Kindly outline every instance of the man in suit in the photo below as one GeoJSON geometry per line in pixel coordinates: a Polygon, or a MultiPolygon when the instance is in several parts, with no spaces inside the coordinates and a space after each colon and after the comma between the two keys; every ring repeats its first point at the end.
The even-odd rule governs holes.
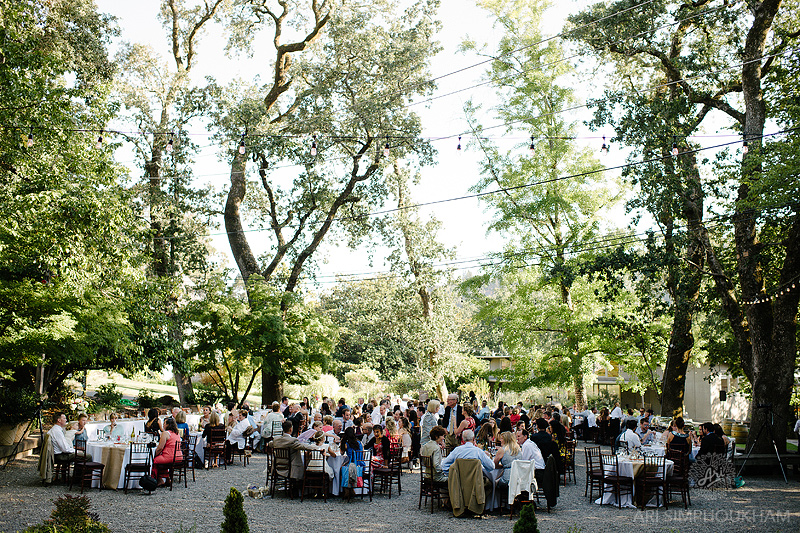
{"type": "Polygon", "coordinates": [[[462,408],[458,403],[458,395],[454,393],[448,395],[445,411],[441,424],[447,432],[445,439],[445,445],[450,452],[459,445],[458,440],[455,433],[460,424],[464,419],[462,408]]]}
{"type": "Polygon", "coordinates": [[[299,451],[313,449],[308,445],[302,443],[296,438],[291,435],[292,429],[292,422],[288,420],[284,420],[283,425],[283,434],[274,438],[269,444],[274,449],[284,448],[290,450],[291,469],[287,472],[284,466],[280,466],[277,471],[279,475],[286,477],[287,476],[295,480],[302,480],[304,468],[302,456],[299,451]]]}
{"type": "Polygon", "coordinates": [[[725,445],[723,440],[714,431],[713,424],[709,422],[705,422],[700,427],[702,435],[700,448],[695,457],[700,457],[704,455],[718,452],[721,453],[725,453],[725,445]]]}

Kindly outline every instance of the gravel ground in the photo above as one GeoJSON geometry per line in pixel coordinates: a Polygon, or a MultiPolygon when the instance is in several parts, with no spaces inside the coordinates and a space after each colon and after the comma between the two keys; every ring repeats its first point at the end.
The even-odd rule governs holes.
{"type": "MultiPolygon", "coordinates": [[[[550,513],[538,512],[539,527],[542,532],[596,533],[638,530],[683,532],[694,531],[723,531],[727,533],[759,531],[795,533],[800,530],[800,478],[792,472],[788,486],[779,474],[771,477],[746,477],[746,485],[740,489],[716,492],[691,490],[691,508],[685,511],[678,501],[668,509],[640,511],[592,504],[584,496],[585,466],[581,442],[576,457],[577,483],[562,487],[558,506],[550,513]]],[[[453,518],[451,513],[418,510],[419,473],[403,474],[401,496],[376,495],[372,503],[358,499],[350,503],[334,498],[326,503],[320,500],[292,501],[282,494],[274,499],[254,499],[244,496],[251,531],[313,531],[317,532],[348,531],[385,533],[392,532],[425,531],[511,532],[514,523],[507,515],[482,518],[453,518]]],[[[232,485],[244,492],[249,485],[264,485],[264,456],[256,454],[248,468],[237,464],[224,470],[197,471],[197,482],[189,482],[188,490],[181,485],[172,490],[159,489],[150,496],[131,490],[126,496],[122,491],[94,490],[86,493],[92,501],[92,509],[113,531],[130,533],[192,531],[199,533],[217,532],[223,519],[221,507],[232,485]]],[[[18,531],[46,519],[53,508],[51,501],[70,490],[63,486],[42,487],[36,468],[38,456],[13,462],[0,472],[0,532],[18,531]]]]}

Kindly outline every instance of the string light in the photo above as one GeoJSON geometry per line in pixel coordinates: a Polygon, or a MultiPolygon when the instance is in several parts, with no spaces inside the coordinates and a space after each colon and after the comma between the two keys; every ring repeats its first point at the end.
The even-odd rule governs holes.
{"type": "Polygon", "coordinates": [[[677,156],[679,153],[678,145],[676,139],[674,139],[672,148],[671,153],[673,157],[677,156]]]}
{"type": "Polygon", "coordinates": [[[462,137],[460,134],[458,137],[458,141],[457,150],[459,151],[463,150],[462,149],[461,141],[462,137]]]}
{"type": "Polygon", "coordinates": [[[534,136],[531,136],[530,138],[531,142],[529,148],[532,153],[535,149],[535,140],[534,136]]]}
{"type": "Polygon", "coordinates": [[[796,284],[794,281],[789,287],[788,285],[781,289],[771,296],[760,296],[748,302],[743,302],[743,305],[753,305],[775,301],[779,298],[789,294],[791,291],[796,289],[796,284]]]}
{"type": "Polygon", "coordinates": [[[602,138],[602,145],[600,151],[606,154],[608,154],[609,150],[609,147],[606,143],[606,138],[604,135],[602,138]]]}
{"type": "Polygon", "coordinates": [[[749,141],[745,140],[743,142],[742,152],[743,154],[747,154],[749,150],[748,146],[748,142],[749,141]]]}
{"type": "Polygon", "coordinates": [[[247,152],[246,151],[245,141],[244,141],[246,133],[243,133],[239,144],[238,151],[239,154],[243,155],[247,152]]]}
{"type": "Polygon", "coordinates": [[[171,131],[168,143],[166,147],[166,151],[169,153],[172,153],[174,149],[174,135],[171,131]]]}
{"type": "Polygon", "coordinates": [[[389,138],[387,134],[386,138],[386,142],[383,153],[384,156],[387,157],[390,155],[390,151],[389,138]]]}
{"type": "Polygon", "coordinates": [[[316,156],[317,154],[317,145],[316,141],[317,139],[317,135],[315,134],[312,136],[313,138],[310,151],[311,156],[316,156]]]}
{"type": "Polygon", "coordinates": [[[34,142],[33,136],[32,132],[28,134],[26,144],[28,148],[31,148],[33,146],[34,142]]]}
{"type": "Polygon", "coordinates": [[[103,140],[102,129],[101,131],[96,144],[96,149],[100,150],[103,146],[103,140]]]}

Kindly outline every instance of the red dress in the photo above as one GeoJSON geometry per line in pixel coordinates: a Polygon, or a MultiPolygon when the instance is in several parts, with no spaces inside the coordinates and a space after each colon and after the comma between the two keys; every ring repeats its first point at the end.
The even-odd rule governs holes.
{"type": "Polygon", "coordinates": [[[463,439],[463,431],[470,430],[474,432],[476,426],[474,418],[470,416],[469,416],[464,419],[467,423],[467,427],[463,430],[461,434],[460,439],[461,444],[464,444],[465,442],[463,439]]]}
{"type": "MultiPolygon", "coordinates": [[[[156,455],[153,460],[153,476],[155,477],[157,472],[156,465],[161,464],[172,464],[176,450],[176,443],[181,442],[181,437],[175,433],[168,431],[168,438],[160,454],[156,455]]],[[[177,453],[177,459],[179,462],[183,458],[180,446],[178,446],[177,453]]]]}

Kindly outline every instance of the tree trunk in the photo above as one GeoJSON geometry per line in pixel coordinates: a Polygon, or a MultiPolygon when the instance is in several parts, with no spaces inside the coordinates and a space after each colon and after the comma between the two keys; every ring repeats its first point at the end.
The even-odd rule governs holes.
{"type": "Polygon", "coordinates": [[[183,373],[176,369],[173,369],[173,373],[178,393],[179,401],[182,406],[187,406],[195,403],[195,399],[191,380],[191,376],[183,373]]]}
{"type": "Polygon", "coordinates": [[[575,401],[576,407],[578,411],[584,411],[586,408],[586,403],[585,386],[583,376],[582,374],[573,377],[573,385],[575,396],[575,401]]]}
{"type": "Polygon", "coordinates": [[[261,401],[262,405],[270,405],[275,401],[280,401],[283,395],[283,389],[282,384],[278,377],[269,371],[265,364],[261,371],[262,375],[262,399],[261,401]]]}

